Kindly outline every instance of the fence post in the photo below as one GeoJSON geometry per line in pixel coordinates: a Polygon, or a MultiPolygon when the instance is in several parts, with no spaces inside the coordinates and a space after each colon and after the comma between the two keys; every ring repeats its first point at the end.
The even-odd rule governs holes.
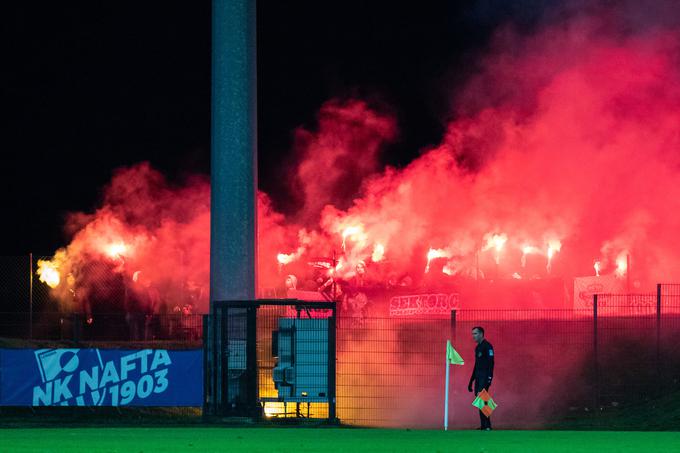
{"type": "Polygon", "coordinates": [[[262,416],[262,408],[258,405],[259,389],[259,368],[257,360],[257,315],[259,306],[255,305],[246,309],[246,354],[247,372],[249,375],[247,392],[246,396],[248,403],[250,415],[256,420],[260,420],[262,416]]]}
{"type": "MultiPolygon", "coordinates": [[[[456,340],[457,329],[456,322],[456,315],[457,313],[455,309],[452,309],[450,315],[450,329],[451,341],[455,347],[459,347],[456,340]]],[[[449,424],[449,401],[448,397],[450,389],[449,388],[449,370],[450,366],[447,357],[446,372],[446,400],[445,413],[446,417],[445,424],[445,429],[447,429],[449,424]]],[[[455,389],[451,392],[455,394],[455,389]]],[[[454,369],[450,371],[453,373],[454,369]]]]}
{"type": "Polygon", "coordinates": [[[33,254],[29,252],[29,339],[33,340],[33,254]]]}
{"type": "Polygon", "coordinates": [[[212,404],[212,389],[211,382],[213,374],[210,357],[212,350],[211,340],[212,342],[211,330],[212,326],[211,321],[210,314],[203,314],[202,334],[203,354],[203,364],[204,380],[202,414],[204,418],[209,414],[211,414],[212,404]]]}
{"type": "Polygon", "coordinates": [[[657,293],[656,320],[656,357],[657,377],[659,383],[660,381],[662,372],[661,365],[661,293],[662,285],[657,283],[657,293]]]}
{"type": "Polygon", "coordinates": [[[332,309],[328,327],[328,349],[329,353],[328,362],[328,386],[329,422],[333,424],[337,422],[336,401],[336,362],[337,358],[336,343],[337,313],[337,304],[334,304],[332,309]]]}
{"type": "Polygon", "coordinates": [[[593,346],[595,379],[594,390],[594,410],[598,413],[599,404],[600,382],[599,360],[598,353],[598,295],[594,293],[593,298],[593,346]]]}
{"type": "Polygon", "coordinates": [[[229,307],[215,307],[214,313],[215,319],[215,327],[214,331],[215,345],[213,352],[214,356],[214,361],[216,369],[213,388],[215,397],[214,400],[215,415],[224,415],[226,405],[230,392],[228,381],[229,350],[228,345],[229,326],[228,322],[229,314],[229,307]]]}

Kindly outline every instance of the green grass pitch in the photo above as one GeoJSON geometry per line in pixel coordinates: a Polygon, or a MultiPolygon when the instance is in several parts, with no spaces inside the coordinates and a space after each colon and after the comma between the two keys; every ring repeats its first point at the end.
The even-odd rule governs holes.
{"type": "Polygon", "coordinates": [[[492,453],[533,452],[563,452],[567,453],[590,452],[680,452],[680,432],[553,431],[450,431],[316,428],[245,428],[191,427],[169,428],[36,428],[0,429],[0,452],[101,452],[168,453],[180,451],[193,452],[223,452],[238,453],[317,452],[321,451],[357,453],[364,452],[474,452],[492,453]]]}

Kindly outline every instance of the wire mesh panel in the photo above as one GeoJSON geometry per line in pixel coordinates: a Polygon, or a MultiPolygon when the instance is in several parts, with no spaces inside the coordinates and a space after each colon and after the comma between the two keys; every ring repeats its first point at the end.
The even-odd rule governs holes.
{"type": "Polygon", "coordinates": [[[228,301],[215,303],[209,320],[211,324],[206,365],[208,372],[215,376],[208,384],[206,395],[206,408],[209,413],[217,415],[263,416],[271,419],[290,418],[326,419],[335,420],[335,304],[328,302],[308,302],[277,300],[259,300],[255,301],[228,301]],[[238,353],[245,353],[244,361],[237,363],[232,360],[238,353]],[[234,335],[241,330],[233,322],[246,329],[236,339],[234,335]],[[242,313],[248,319],[245,324],[238,319],[242,313]],[[226,355],[229,361],[222,359],[226,355]]]}
{"type": "Polygon", "coordinates": [[[680,344],[680,284],[659,284],[657,288],[657,293],[659,300],[659,308],[660,312],[658,317],[659,369],[660,379],[666,387],[670,385],[680,389],[680,349],[676,346],[680,344]]]}
{"type": "Polygon", "coordinates": [[[316,309],[312,306],[278,305],[262,305],[258,311],[257,361],[258,365],[258,396],[265,417],[274,419],[283,418],[297,418],[326,419],[330,418],[330,363],[329,339],[333,311],[329,309],[316,309]]]}
{"type": "MultiPolygon", "coordinates": [[[[183,343],[188,347],[202,347],[202,315],[172,314],[168,315],[160,314],[150,315],[142,313],[101,313],[93,318],[87,318],[79,313],[45,312],[34,319],[32,340],[42,341],[46,340],[85,343],[125,342],[152,345],[161,342],[183,343]]],[[[8,338],[29,339],[25,318],[12,313],[0,313],[0,335],[8,338]]]]}
{"type": "Polygon", "coordinates": [[[21,256],[0,256],[0,337],[34,339],[66,339],[152,341],[156,339],[175,339],[182,337],[198,341],[201,335],[201,324],[194,312],[194,301],[191,291],[160,292],[154,287],[146,287],[146,281],[138,281],[135,276],[127,278],[105,263],[91,262],[65,275],[46,271],[54,268],[44,265],[54,257],[25,255],[21,256]]]}
{"type": "MultiPolygon", "coordinates": [[[[591,368],[589,364],[592,357],[592,314],[583,310],[520,310],[499,310],[488,314],[483,311],[460,311],[457,317],[457,343],[461,345],[463,358],[470,357],[470,364],[474,363],[474,344],[472,340],[472,329],[477,326],[485,328],[485,337],[494,346],[495,365],[494,376],[490,390],[495,400],[503,409],[494,415],[497,421],[512,426],[530,426],[553,418],[570,410],[580,410],[591,405],[591,368]]],[[[468,367],[460,390],[465,391],[472,372],[468,367]]],[[[468,392],[459,404],[470,405],[471,396],[468,392]]],[[[469,415],[468,423],[475,423],[473,413],[464,412],[469,415]]]]}
{"type": "Polygon", "coordinates": [[[231,304],[221,303],[214,304],[211,315],[204,318],[210,324],[203,329],[209,342],[205,347],[204,367],[206,374],[204,393],[204,410],[207,415],[257,417],[256,401],[257,379],[255,359],[255,303],[237,302],[231,304]]]}
{"type": "Polygon", "coordinates": [[[430,320],[406,320],[395,318],[367,318],[341,317],[338,321],[338,416],[343,423],[367,426],[425,426],[433,424],[431,415],[441,413],[442,401],[445,341],[451,334],[449,319],[430,320]]]}
{"type": "Polygon", "coordinates": [[[656,333],[657,329],[657,299],[655,294],[599,294],[597,298],[597,368],[598,404],[602,406],[616,406],[650,398],[658,394],[660,387],[659,383],[656,333]]]}
{"type": "Polygon", "coordinates": [[[0,336],[28,338],[30,334],[30,264],[29,256],[0,256],[0,336]]]}
{"type": "Polygon", "coordinates": [[[504,407],[495,418],[509,426],[527,426],[541,423],[566,411],[592,406],[592,313],[572,310],[526,310],[471,310],[452,312],[450,319],[338,318],[338,415],[344,423],[367,426],[422,427],[441,427],[444,408],[444,390],[446,341],[450,339],[465,361],[464,367],[453,366],[450,400],[449,425],[455,427],[469,427],[478,424],[477,412],[470,408],[474,395],[467,390],[475,360],[471,329],[476,326],[484,326],[488,340],[494,345],[496,360],[492,392],[494,399],[504,407]],[[562,392],[568,383],[569,393],[562,392]]]}
{"type": "MultiPolygon", "coordinates": [[[[333,317],[333,303],[289,300],[247,301],[257,314],[249,319],[247,306],[233,306],[230,315],[204,318],[181,310],[135,311],[125,287],[109,279],[89,295],[88,304],[65,305],[53,298],[49,287],[37,279],[30,283],[31,265],[30,257],[0,257],[0,286],[2,309],[0,316],[0,338],[15,339],[52,340],[80,345],[148,347],[194,347],[206,344],[206,404],[229,395],[241,395],[266,418],[336,419],[355,426],[436,427],[442,424],[446,341],[450,339],[466,363],[452,368],[450,427],[471,427],[477,422],[467,387],[474,361],[474,345],[470,333],[473,326],[482,325],[496,352],[496,368],[491,393],[501,409],[494,416],[497,422],[510,426],[526,427],[579,410],[601,410],[636,403],[680,387],[680,354],[675,346],[680,342],[680,284],[659,284],[656,294],[598,294],[597,310],[591,300],[574,310],[466,310],[434,315],[395,311],[378,315],[368,310],[341,310],[333,317]],[[212,381],[217,374],[222,377],[219,385],[212,381]],[[330,413],[335,400],[338,414],[330,413]]],[[[226,399],[226,405],[240,401],[226,399]]],[[[35,273],[37,257],[31,267],[35,273]]]]}

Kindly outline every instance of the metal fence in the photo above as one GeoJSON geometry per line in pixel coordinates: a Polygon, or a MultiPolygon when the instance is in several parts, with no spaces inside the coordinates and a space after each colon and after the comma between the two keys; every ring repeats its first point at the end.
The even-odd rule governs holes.
{"type": "Polygon", "coordinates": [[[191,314],[172,314],[116,313],[100,313],[90,318],[78,313],[43,312],[33,317],[33,333],[29,336],[26,330],[27,317],[25,313],[12,313],[2,312],[0,316],[0,335],[10,347],[13,340],[25,340],[79,343],[138,343],[157,344],[170,342],[187,347],[202,347],[202,332],[203,316],[191,314]]]}
{"type": "Polygon", "coordinates": [[[442,424],[446,340],[450,338],[466,362],[466,366],[453,368],[450,427],[470,427],[478,423],[476,412],[471,409],[472,395],[467,389],[474,360],[474,344],[471,338],[471,328],[482,325],[496,352],[495,380],[491,388],[503,410],[498,413],[499,421],[509,426],[527,426],[540,423],[572,408],[593,407],[591,379],[593,320],[584,313],[576,313],[571,310],[539,311],[496,310],[492,311],[453,311],[450,319],[396,319],[392,318],[359,320],[340,317],[338,323],[338,416],[344,422],[357,425],[382,426],[436,427],[442,424]],[[562,391],[567,382],[570,391],[567,395],[562,391]]]}
{"type": "Polygon", "coordinates": [[[102,272],[106,277],[97,282],[88,293],[88,297],[81,301],[75,296],[76,290],[68,291],[59,299],[52,294],[48,285],[37,277],[38,263],[41,259],[49,260],[53,257],[35,256],[31,254],[22,256],[0,256],[0,338],[13,339],[83,342],[101,341],[116,342],[146,342],[169,341],[184,343],[193,347],[201,346],[202,328],[202,315],[193,313],[190,297],[174,297],[172,301],[162,301],[153,311],[139,312],[133,293],[122,280],[104,269],[97,269],[95,263],[82,270],[95,276],[102,272]]]}
{"type": "MultiPolygon", "coordinates": [[[[437,427],[442,423],[446,340],[450,339],[467,363],[462,367],[454,367],[451,388],[450,427],[474,427],[478,421],[467,386],[474,357],[470,329],[481,324],[496,352],[496,369],[491,391],[500,408],[493,416],[499,426],[530,427],[571,415],[606,411],[646,401],[680,388],[680,354],[674,346],[680,343],[680,284],[659,284],[655,294],[598,294],[587,308],[575,310],[453,310],[449,317],[364,317],[340,310],[335,320],[336,364],[335,382],[337,419],[345,423],[364,426],[437,427]]],[[[66,341],[83,345],[92,342],[123,342],[135,347],[174,344],[178,347],[202,346],[207,317],[182,313],[96,313],[91,320],[83,314],[59,312],[44,284],[34,281],[31,286],[28,269],[32,269],[29,257],[0,257],[0,338],[66,341]]],[[[319,310],[296,310],[294,301],[258,309],[254,350],[256,354],[256,392],[264,416],[271,419],[296,417],[328,418],[329,405],[300,394],[282,401],[279,390],[287,379],[281,366],[279,331],[293,328],[292,319],[322,319],[329,314],[319,310]]],[[[236,349],[229,349],[233,374],[238,376],[236,349]]],[[[310,341],[324,339],[320,329],[310,341]]]]}
{"type": "Polygon", "coordinates": [[[54,303],[49,294],[49,289],[44,283],[40,282],[36,274],[38,261],[42,259],[48,260],[53,257],[26,254],[28,255],[0,256],[0,296],[0,311],[19,311],[28,313],[32,308],[38,312],[48,308],[54,303]]]}
{"type": "Polygon", "coordinates": [[[204,332],[205,340],[205,398],[204,413],[208,416],[287,418],[300,418],[336,421],[336,415],[336,305],[330,302],[306,302],[291,300],[259,300],[255,301],[219,301],[214,303],[210,315],[206,316],[204,332]]]}
{"type": "MultiPolygon", "coordinates": [[[[674,302],[647,295],[598,295],[589,310],[472,310],[452,311],[449,318],[382,318],[358,317],[339,311],[337,319],[336,342],[336,370],[337,418],[343,423],[359,426],[404,427],[438,427],[442,424],[446,340],[450,339],[466,361],[466,367],[454,367],[451,388],[450,427],[473,428],[478,422],[476,411],[471,407],[472,395],[466,390],[474,359],[470,330],[475,326],[482,325],[496,352],[496,371],[491,391],[501,408],[493,417],[500,426],[520,428],[545,425],[569,417],[605,412],[656,398],[663,392],[677,390],[680,359],[672,347],[680,332],[680,317],[674,313],[674,302]]],[[[286,319],[323,317],[320,312],[308,314],[293,309],[294,302],[280,302],[289,306],[259,308],[254,324],[256,333],[250,339],[256,343],[256,393],[266,418],[327,418],[327,405],[281,399],[276,369],[281,364],[274,338],[286,319]]],[[[240,340],[246,342],[248,337],[243,331],[240,340]]]]}

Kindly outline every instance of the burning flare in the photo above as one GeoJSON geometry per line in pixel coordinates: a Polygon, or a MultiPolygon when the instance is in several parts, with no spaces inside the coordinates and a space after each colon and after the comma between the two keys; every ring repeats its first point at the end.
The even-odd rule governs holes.
{"type": "Polygon", "coordinates": [[[552,259],[555,253],[559,252],[561,249],[561,241],[554,239],[548,241],[547,256],[547,262],[546,269],[548,273],[551,273],[552,265],[552,259]]]}
{"type": "Polygon", "coordinates": [[[302,245],[293,253],[288,254],[280,253],[277,254],[277,260],[280,267],[281,267],[299,259],[304,253],[306,249],[305,245],[302,245]]]}
{"type": "Polygon", "coordinates": [[[381,262],[384,257],[384,255],[385,249],[383,245],[379,243],[375,243],[374,249],[371,258],[373,262],[381,262]]]}
{"type": "Polygon", "coordinates": [[[277,260],[280,265],[284,265],[288,264],[294,260],[295,258],[295,254],[289,254],[279,253],[277,256],[277,260]]]}
{"type": "Polygon", "coordinates": [[[128,247],[123,241],[119,242],[112,243],[106,246],[104,251],[110,258],[115,259],[122,258],[128,251],[128,247]]]}
{"type": "Polygon", "coordinates": [[[57,265],[51,261],[47,260],[38,260],[37,264],[38,266],[37,272],[40,281],[46,283],[50,288],[55,288],[59,285],[60,281],[60,274],[58,270],[57,265]]]}
{"type": "Polygon", "coordinates": [[[492,234],[488,233],[490,234],[485,235],[486,244],[481,251],[485,251],[493,248],[495,252],[494,259],[497,266],[500,261],[500,253],[508,239],[507,234],[492,234]]]}
{"type": "Polygon", "coordinates": [[[524,269],[526,266],[526,256],[532,253],[534,253],[538,250],[534,247],[529,245],[524,245],[522,248],[521,265],[524,269]]]}
{"type": "Polygon", "coordinates": [[[618,277],[623,277],[626,275],[628,268],[628,263],[627,252],[625,251],[619,254],[616,259],[616,268],[615,272],[618,277]]]}
{"type": "Polygon", "coordinates": [[[457,271],[453,266],[448,263],[442,268],[442,272],[447,275],[451,276],[455,275],[457,271]]]}
{"type": "Polygon", "coordinates": [[[436,249],[430,248],[427,254],[427,262],[425,270],[425,273],[428,273],[430,268],[430,264],[433,259],[440,258],[446,258],[450,257],[450,253],[447,251],[443,249],[436,249]]]}
{"type": "Polygon", "coordinates": [[[362,236],[366,236],[363,233],[363,229],[359,226],[351,226],[346,228],[342,232],[342,250],[345,251],[346,249],[346,241],[348,238],[357,241],[355,240],[361,239],[362,236]]]}

